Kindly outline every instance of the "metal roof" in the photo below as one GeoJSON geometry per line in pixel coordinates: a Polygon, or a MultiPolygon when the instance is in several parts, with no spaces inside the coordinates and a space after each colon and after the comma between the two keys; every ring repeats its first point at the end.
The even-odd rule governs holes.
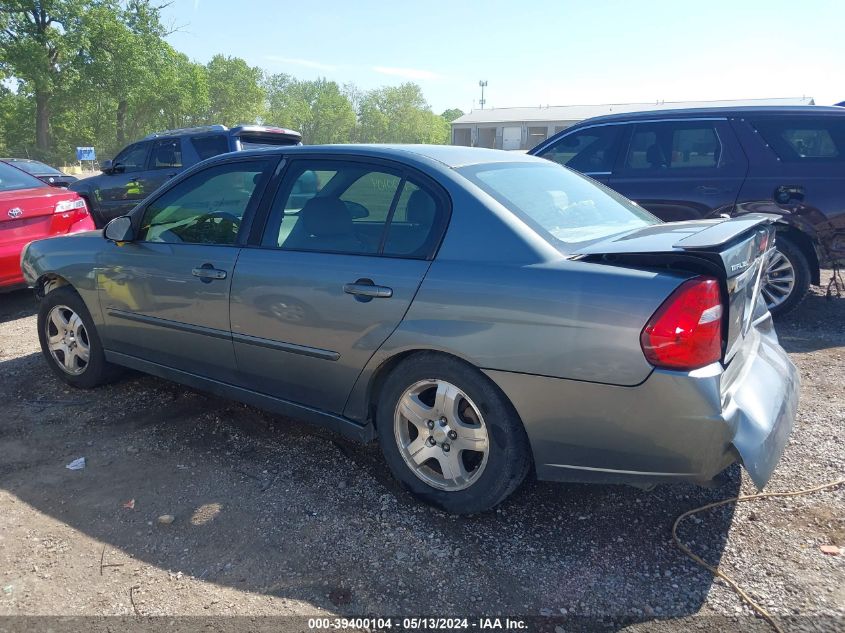
{"type": "Polygon", "coordinates": [[[780,98],[733,100],[691,101],[588,105],[495,108],[480,110],[474,110],[453,121],[452,125],[461,124],[496,123],[543,121],[578,121],[599,116],[621,113],[674,109],[725,108],[764,106],[797,106],[816,105],[812,97],[797,97],[795,98],[780,98]]]}

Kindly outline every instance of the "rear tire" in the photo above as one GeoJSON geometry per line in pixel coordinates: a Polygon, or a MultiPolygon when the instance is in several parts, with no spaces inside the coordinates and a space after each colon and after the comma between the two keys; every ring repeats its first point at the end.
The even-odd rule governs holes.
{"type": "Polygon", "coordinates": [[[381,391],[376,414],[378,436],[383,454],[393,474],[412,494],[426,502],[454,514],[472,514],[491,509],[508,497],[524,480],[531,468],[531,453],[526,433],[514,408],[498,387],[477,369],[455,358],[435,353],[419,353],[401,362],[392,370],[381,391]]]}
{"type": "Polygon", "coordinates": [[[84,302],[75,290],[69,286],[63,286],[50,292],[41,300],[38,313],[38,333],[42,352],[49,366],[58,377],[73,387],[88,389],[113,381],[122,374],[122,369],[106,361],[102,345],[90,314],[84,302]]]}
{"type": "Polygon", "coordinates": [[[763,295],[769,309],[773,316],[780,316],[792,310],[803,300],[809,289],[811,278],[810,268],[807,258],[795,242],[788,237],[778,234],[775,245],[776,252],[773,253],[763,279],[762,288],[763,295]]]}

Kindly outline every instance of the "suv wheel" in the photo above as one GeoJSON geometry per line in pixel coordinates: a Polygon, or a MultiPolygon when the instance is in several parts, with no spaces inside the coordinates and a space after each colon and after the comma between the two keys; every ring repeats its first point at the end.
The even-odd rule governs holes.
{"type": "Polygon", "coordinates": [[[121,374],[121,369],[105,361],[103,348],[89,312],[80,296],[71,287],[65,286],[49,292],[41,301],[38,314],[38,331],[42,352],[52,370],[65,382],[75,387],[90,388],[109,382],[121,374]]]}
{"type": "Polygon", "coordinates": [[[804,297],[809,289],[810,281],[810,268],[806,257],[797,245],[787,237],[778,235],[773,253],[763,276],[761,289],[770,312],[775,316],[782,315],[793,309],[804,297]]]}
{"type": "Polygon", "coordinates": [[[530,470],[530,451],[524,428],[511,404],[498,388],[478,370],[456,359],[437,354],[425,353],[408,358],[393,369],[382,390],[377,409],[377,429],[382,450],[394,476],[416,496],[433,505],[455,514],[470,514],[490,509],[500,503],[520,485],[530,470]]]}

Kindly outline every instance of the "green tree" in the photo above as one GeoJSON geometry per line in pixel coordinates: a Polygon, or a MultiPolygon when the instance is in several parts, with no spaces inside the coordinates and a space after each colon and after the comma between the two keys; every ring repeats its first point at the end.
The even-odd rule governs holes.
{"type": "Polygon", "coordinates": [[[304,142],[309,144],[348,143],[356,124],[356,115],[350,100],[336,83],[322,78],[312,81],[300,81],[284,73],[269,77],[266,83],[268,99],[267,117],[270,123],[296,129],[302,133],[304,142]]]}
{"type": "Polygon", "coordinates": [[[5,71],[19,80],[19,91],[31,95],[34,101],[34,114],[35,144],[42,156],[49,152],[51,145],[50,123],[52,99],[62,82],[73,80],[79,51],[86,46],[85,16],[93,6],[109,6],[116,10],[116,5],[109,0],[5,0],[0,11],[0,47],[3,51],[2,63],[5,71]]]}
{"type": "Polygon", "coordinates": [[[232,126],[241,123],[256,122],[262,115],[264,110],[265,92],[261,84],[262,72],[259,67],[251,67],[242,59],[218,54],[213,57],[207,66],[208,78],[208,91],[210,103],[208,118],[211,122],[232,126]]]}
{"type": "Polygon", "coordinates": [[[449,139],[449,126],[444,118],[433,113],[425,100],[420,87],[413,83],[406,83],[395,87],[383,87],[366,93],[362,98],[359,113],[359,138],[362,142],[383,143],[419,143],[446,144],[449,139]]]}
{"type": "Polygon", "coordinates": [[[441,115],[443,119],[450,123],[456,119],[464,115],[464,112],[460,109],[456,108],[452,108],[444,111],[441,115]]]}

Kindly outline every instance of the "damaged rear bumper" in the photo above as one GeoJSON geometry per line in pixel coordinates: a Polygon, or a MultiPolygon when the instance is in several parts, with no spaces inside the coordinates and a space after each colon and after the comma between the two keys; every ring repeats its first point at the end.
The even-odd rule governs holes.
{"type": "Polygon", "coordinates": [[[799,373],[777,341],[768,312],[765,316],[751,326],[741,348],[726,368],[717,363],[691,372],[655,370],[641,385],[626,387],[491,370],[486,371],[512,401],[524,424],[531,444],[538,478],[542,480],[648,484],[682,480],[706,483],[735,461],[740,461],[760,489],[767,483],[783,452],[794,423],[799,394],[799,373]]]}

